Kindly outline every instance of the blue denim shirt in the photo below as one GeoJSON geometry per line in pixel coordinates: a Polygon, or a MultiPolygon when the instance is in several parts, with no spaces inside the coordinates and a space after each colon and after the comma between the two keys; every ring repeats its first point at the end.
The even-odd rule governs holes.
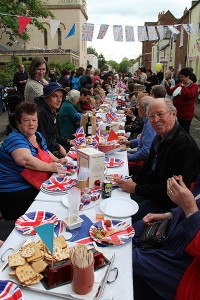
{"type": "Polygon", "coordinates": [[[144,125],[143,128],[141,135],[141,137],[137,139],[131,141],[131,148],[133,148],[137,147],[137,152],[133,154],[128,155],[128,161],[132,161],[145,160],[148,158],[149,153],[152,142],[156,134],[157,133],[153,130],[147,117],[143,118],[144,125]]]}

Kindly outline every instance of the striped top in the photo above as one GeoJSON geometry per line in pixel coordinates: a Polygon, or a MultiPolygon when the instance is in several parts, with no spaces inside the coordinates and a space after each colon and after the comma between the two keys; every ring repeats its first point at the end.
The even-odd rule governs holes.
{"type": "MultiPolygon", "coordinates": [[[[38,154],[38,150],[27,140],[25,136],[15,129],[13,132],[8,135],[2,144],[0,148],[0,192],[8,192],[17,191],[32,187],[32,185],[25,180],[20,174],[25,168],[16,164],[11,154],[12,151],[21,148],[26,148],[30,150],[33,156],[35,156],[38,154]]],[[[41,140],[40,147],[44,149],[48,153],[47,145],[45,140],[38,131],[37,134],[41,140]]]]}

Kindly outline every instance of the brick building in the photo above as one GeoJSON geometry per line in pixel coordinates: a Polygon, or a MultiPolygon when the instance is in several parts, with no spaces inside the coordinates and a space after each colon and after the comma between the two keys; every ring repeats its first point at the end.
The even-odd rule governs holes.
{"type": "MultiPolygon", "coordinates": [[[[167,25],[173,25],[177,23],[177,20],[169,10],[165,13],[166,12],[160,12],[158,15],[158,21],[156,22],[145,22],[144,26],[148,26],[167,25]]],[[[155,41],[146,41],[142,42],[142,65],[146,67],[147,69],[152,67],[152,56],[151,51],[152,53],[152,47],[155,43],[155,41]],[[148,53],[150,54],[145,54],[148,53]]],[[[167,41],[169,39],[169,35],[167,34],[166,33],[166,37],[167,38],[163,39],[167,41]]],[[[159,51],[160,49],[156,50],[159,51]]],[[[159,62],[158,60],[157,62],[159,62]]]]}

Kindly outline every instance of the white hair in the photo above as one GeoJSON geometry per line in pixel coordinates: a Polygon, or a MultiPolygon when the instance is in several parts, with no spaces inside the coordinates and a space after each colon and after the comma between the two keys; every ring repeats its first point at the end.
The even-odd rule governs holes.
{"type": "Polygon", "coordinates": [[[66,98],[66,100],[69,100],[67,101],[72,102],[80,97],[80,91],[73,89],[71,90],[70,90],[66,98]]]}

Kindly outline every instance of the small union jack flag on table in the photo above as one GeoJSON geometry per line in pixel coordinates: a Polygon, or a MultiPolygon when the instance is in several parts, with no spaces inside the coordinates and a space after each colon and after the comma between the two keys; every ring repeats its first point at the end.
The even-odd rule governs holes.
{"type": "Polygon", "coordinates": [[[116,118],[116,114],[112,112],[108,112],[106,115],[107,122],[111,122],[116,118]]]}
{"type": "Polygon", "coordinates": [[[2,280],[4,281],[0,281],[0,299],[5,300],[23,300],[23,295],[21,290],[17,285],[12,282],[2,280]]]}
{"type": "Polygon", "coordinates": [[[43,211],[38,211],[36,212],[30,212],[23,215],[16,220],[15,224],[15,228],[24,234],[36,234],[36,232],[33,228],[44,224],[52,223],[56,223],[55,224],[59,221],[58,220],[57,216],[52,213],[43,211]]]}
{"type": "Polygon", "coordinates": [[[87,143],[86,142],[85,134],[83,126],[77,129],[75,134],[76,146],[77,146],[83,143],[87,143]]]}
{"type": "Polygon", "coordinates": [[[71,178],[67,177],[61,178],[63,177],[54,177],[50,178],[41,184],[41,189],[49,191],[66,191],[72,188],[75,184],[75,180],[71,178]]]}
{"type": "Polygon", "coordinates": [[[110,158],[106,157],[105,160],[105,165],[108,167],[115,167],[123,165],[125,163],[121,160],[116,158],[110,158]]]}

